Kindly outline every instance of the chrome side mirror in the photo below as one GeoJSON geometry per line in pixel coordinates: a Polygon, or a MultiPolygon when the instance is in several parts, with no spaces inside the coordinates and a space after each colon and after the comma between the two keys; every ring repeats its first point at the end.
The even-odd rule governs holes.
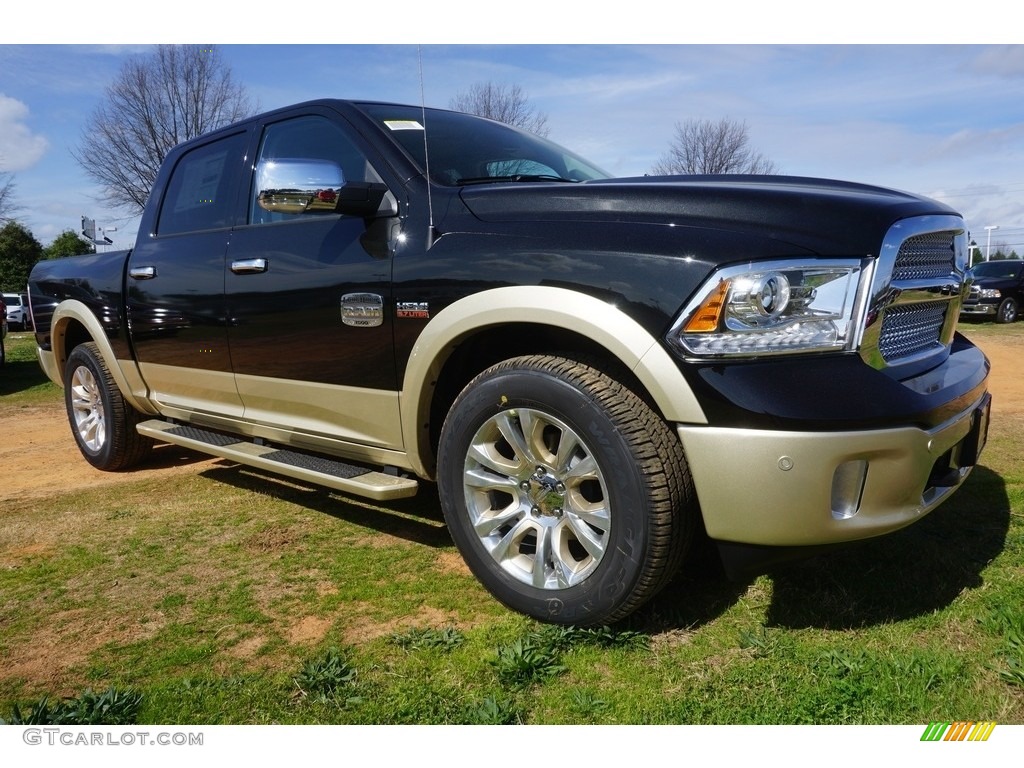
{"type": "Polygon", "coordinates": [[[329,161],[297,159],[260,160],[256,168],[257,205],[265,211],[291,214],[320,213],[337,213],[370,218],[379,215],[393,215],[398,212],[393,204],[384,212],[378,211],[388,191],[386,185],[373,182],[346,182],[341,166],[329,161]]]}
{"type": "Polygon", "coordinates": [[[313,213],[336,213],[340,190],[344,184],[344,176],[339,165],[331,162],[295,159],[277,159],[259,161],[256,171],[257,204],[266,211],[292,214],[313,213]]]}

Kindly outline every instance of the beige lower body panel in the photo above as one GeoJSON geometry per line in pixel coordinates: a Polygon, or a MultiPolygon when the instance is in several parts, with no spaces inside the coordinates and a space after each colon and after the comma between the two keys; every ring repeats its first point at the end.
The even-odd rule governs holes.
{"type": "Polygon", "coordinates": [[[157,405],[162,414],[170,408],[186,411],[196,411],[214,413],[227,417],[240,418],[243,414],[243,406],[236,387],[234,374],[230,372],[150,363],[140,363],[139,368],[143,379],[147,386],[149,399],[157,405]]]}
{"type": "Polygon", "coordinates": [[[376,449],[403,450],[398,392],[253,376],[237,375],[236,380],[239,395],[244,403],[245,421],[300,433],[327,436],[376,449]]]}
{"type": "MultiPolygon", "coordinates": [[[[955,490],[955,486],[927,487],[935,461],[962,442],[970,432],[976,405],[935,429],[900,428],[884,430],[810,433],[679,425],[677,429],[693,476],[708,535],[717,540],[768,546],[810,546],[852,541],[881,535],[909,525],[936,507],[955,490]],[[860,479],[860,495],[854,494],[849,516],[837,516],[833,485],[838,472],[850,471],[860,479]]],[[[957,470],[960,483],[967,477],[970,467],[957,470]]]]}
{"type": "Polygon", "coordinates": [[[239,376],[224,372],[144,363],[142,373],[153,388],[148,395],[162,416],[191,424],[232,432],[251,438],[260,438],[302,450],[322,452],[350,460],[408,468],[409,461],[404,450],[397,392],[252,376],[239,376]]]}

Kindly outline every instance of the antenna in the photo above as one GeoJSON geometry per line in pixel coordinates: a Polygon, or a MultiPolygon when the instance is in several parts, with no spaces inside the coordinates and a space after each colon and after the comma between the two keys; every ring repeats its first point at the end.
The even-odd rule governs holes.
{"type": "Polygon", "coordinates": [[[428,251],[433,244],[437,234],[434,225],[432,202],[432,186],[430,172],[429,152],[427,138],[427,128],[422,58],[422,48],[419,44],[417,48],[421,99],[421,122],[423,126],[423,134],[428,206],[428,229],[426,245],[428,251]]]}

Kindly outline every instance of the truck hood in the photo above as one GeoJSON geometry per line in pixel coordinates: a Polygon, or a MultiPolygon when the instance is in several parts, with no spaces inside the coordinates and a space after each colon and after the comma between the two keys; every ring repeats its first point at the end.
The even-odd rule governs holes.
{"type": "Polygon", "coordinates": [[[491,184],[465,187],[460,194],[471,214],[486,222],[592,221],[679,226],[738,231],[783,241],[818,253],[864,255],[877,253],[882,236],[895,221],[913,216],[958,214],[942,203],[900,191],[839,181],[792,177],[726,175],[662,177],[598,180],[573,184],[544,182],[491,184]]]}

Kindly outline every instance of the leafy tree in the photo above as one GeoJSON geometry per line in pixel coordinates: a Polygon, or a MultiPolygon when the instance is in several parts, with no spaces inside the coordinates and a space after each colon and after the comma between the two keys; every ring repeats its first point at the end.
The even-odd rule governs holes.
{"type": "Polygon", "coordinates": [[[103,100],[86,124],[80,145],[72,154],[86,173],[103,188],[108,202],[134,215],[142,212],[164,157],[177,144],[251,115],[258,107],[250,101],[243,86],[234,81],[231,71],[214,47],[193,45],[180,46],[160,45],[151,55],[134,58],[125,63],[116,79],[106,90],[103,100]]]}
{"type": "Polygon", "coordinates": [[[17,222],[12,221],[0,228],[0,289],[9,292],[21,292],[25,290],[32,266],[42,258],[43,249],[41,244],[25,226],[17,222]]]}
{"type": "Polygon", "coordinates": [[[95,247],[84,241],[73,231],[69,229],[64,231],[54,239],[52,243],[43,250],[43,259],[54,259],[72,256],[90,254],[95,252],[95,247]]]}
{"type": "Polygon", "coordinates": [[[449,101],[452,109],[494,119],[516,127],[522,128],[545,138],[550,130],[547,124],[547,115],[530,106],[527,95],[519,85],[511,85],[497,84],[489,81],[474,84],[468,90],[460,92],[449,101]]]}
{"type": "Polygon", "coordinates": [[[668,152],[657,162],[651,172],[656,175],[697,174],[769,174],[777,172],[776,165],[751,147],[746,123],[723,119],[716,122],[711,120],[690,120],[676,124],[674,136],[670,143],[668,152]]]}

